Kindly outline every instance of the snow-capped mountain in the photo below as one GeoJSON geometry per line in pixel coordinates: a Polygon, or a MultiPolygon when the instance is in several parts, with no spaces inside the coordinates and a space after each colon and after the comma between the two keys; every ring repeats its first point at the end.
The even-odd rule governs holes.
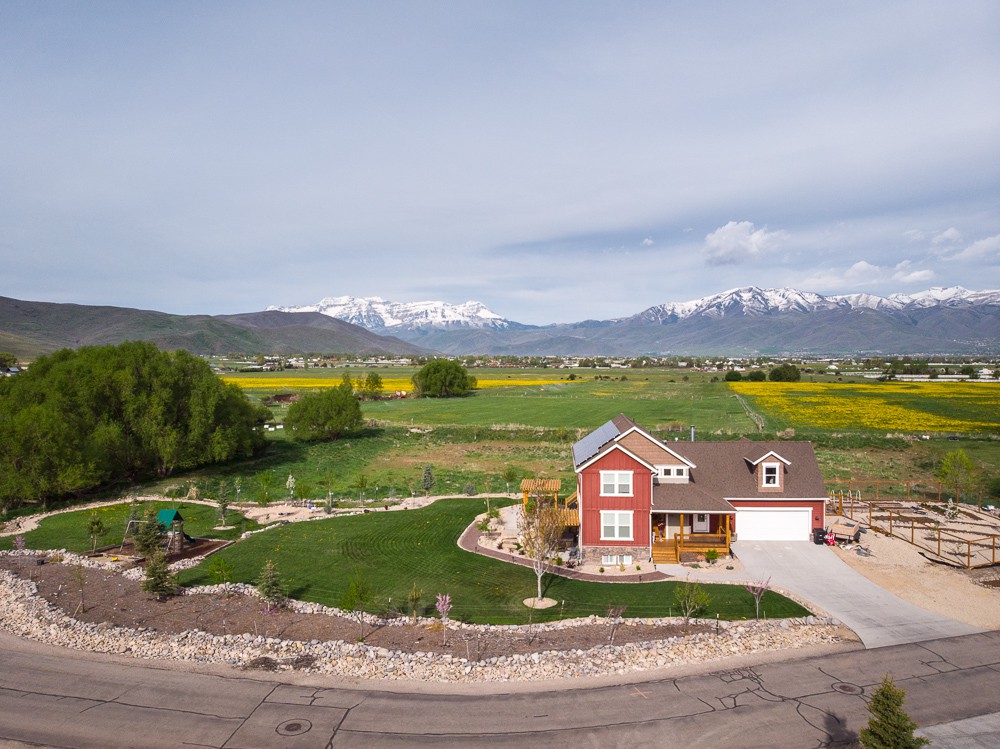
{"type": "Polygon", "coordinates": [[[388,301],[378,297],[359,298],[350,296],[325,298],[316,304],[303,306],[271,306],[266,309],[288,312],[317,312],[349,322],[374,331],[387,330],[450,329],[483,329],[502,330],[527,327],[508,320],[493,312],[480,302],[470,301],[457,305],[439,301],[428,301],[404,303],[388,301]]]}
{"type": "Polygon", "coordinates": [[[669,303],[652,307],[638,314],[615,322],[629,321],[662,324],[700,316],[711,318],[734,317],[754,317],[790,312],[810,313],[825,310],[869,309],[887,311],[898,311],[936,307],[958,308],[985,305],[1000,305],[1000,291],[971,291],[958,286],[947,288],[937,287],[911,295],[895,294],[885,297],[869,294],[834,295],[828,296],[786,288],[774,289],[763,289],[756,287],[737,288],[692,301],[669,303]]]}

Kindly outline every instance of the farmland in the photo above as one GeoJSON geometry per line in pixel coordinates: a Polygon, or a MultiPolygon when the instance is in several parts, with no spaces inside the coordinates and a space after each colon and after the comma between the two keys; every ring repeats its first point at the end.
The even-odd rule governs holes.
{"type": "Polygon", "coordinates": [[[729,384],[734,392],[752,398],[757,408],[774,429],[794,428],[915,433],[1000,433],[1000,386],[993,383],[956,382],[802,383],[740,383],[729,384]]]}
{"type": "MultiPolygon", "coordinates": [[[[204,476],[244,476],[250,493],[255,473],[293,474],[316,494],[371,499],[419,492],[423,466],[432,464],[436,479],[434,494],[506,490],[500,474],[511,465],[520,477],[541,475],[573,482],[569,445],[580,436],[621,412],[668,439],[689,439],[689,426],[694,424],[698,439],[773,438],[777,436],[815,440],[821,469],[828,479],[875,478],[929,480],[945,452],[962,447],[986,476],[1000,475],[1000,443],[990,437],[1000,432],[1000,385],[993,383],[920,383],[849,381],[836,382],[824,375],[809,375],[799,383],[724,383],[716,373],[664,368],[603,370],[587,369],[473,369],[481,387],[470,397],[439,400],[407,398],[363,403],[364,418],[372,425],[361,437],[329,443],[297,444],[277,430],[266,453],[247,463],[213,469],[204,476]],[[752,415],[763,419],[760,431],[752,415]]],[[[225,375],[256,399],[340,384],[344,370],[313,369],[225,375]]],[[[371,370],[379,373],[387,391],[412,388],[408,380],[415,369],[387,368],[352,371],[354,380],[371,370]]],[[[273,404],[274,419],[281,422],[288,405],[273,404]]]]}

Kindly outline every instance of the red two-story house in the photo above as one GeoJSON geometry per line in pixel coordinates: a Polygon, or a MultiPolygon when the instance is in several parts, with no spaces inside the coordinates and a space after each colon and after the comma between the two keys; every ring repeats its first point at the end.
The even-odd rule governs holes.
{"type": "Polygon", "coordinates": [[[662,442],[624,415],[619,415],[579,441],[573,448],[580,527],[579,543],[585,561],[606,564],[628,564],[650,560],[660,563],[680,562],[682,553],[702,553],[712,548],[728,556],[731,540],[808,540],[814,528],[824,528],[824,506],[827,495],[811,442],[757,442],[746,440],[723,442],[662,442]]]}

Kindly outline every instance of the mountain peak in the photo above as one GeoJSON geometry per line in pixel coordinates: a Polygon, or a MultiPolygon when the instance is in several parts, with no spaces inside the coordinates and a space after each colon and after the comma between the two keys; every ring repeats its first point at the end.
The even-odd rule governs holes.
{"type": "Polygon", "coordinates": [[[391,329],[439,329],[472,328],[504,329],[523,326],[508,320],[487,308],[483,303],[472,300],[457,305],[441,301],[397,302],[388,301],[380,297],[366,297],[338,296],[325,298],[313,305],[295,306],[271,306],[266,309],[290,312],[317,312],[374,330],[391,329]]]}

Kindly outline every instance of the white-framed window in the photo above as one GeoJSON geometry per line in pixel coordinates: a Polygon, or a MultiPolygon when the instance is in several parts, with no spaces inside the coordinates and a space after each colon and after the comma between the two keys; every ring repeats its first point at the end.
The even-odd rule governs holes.
{"type": "Polygon", "coordinates": [[[601,511],[601,540],[633,540],[633,513],[630,511],[601,511]]]}
{"type": "Polygon", "coordinates": [[[768,488],[780,488],[780,469],[781,467],[779,463],[763,463],[762,467],[761,482],[763,487],[768,488]]]}
{"type": "Polygon", "coordinates": [[[614,565],[618,563],[618,559],[617,555],[602,555],[601,562],[605,565],[614,565]]]}
{"type": "Polygon", "coordinates": [[[600,471],[601,485],[601,496],[632,496],[632,481],[633,475],[631,471],[600,471]]]}
{"type": "Polygon", "coordinates": [[[624,565],[631,565],[633,562],[633,555],[620,555],[620,563],[624,565]]]}
{"type": "Polygon", "coordinates": [[[657,478],[667,480],[673,483],[680,483],[685,481],[688,477],[688,468],[685,466],[658,466],[657,478]]]}

